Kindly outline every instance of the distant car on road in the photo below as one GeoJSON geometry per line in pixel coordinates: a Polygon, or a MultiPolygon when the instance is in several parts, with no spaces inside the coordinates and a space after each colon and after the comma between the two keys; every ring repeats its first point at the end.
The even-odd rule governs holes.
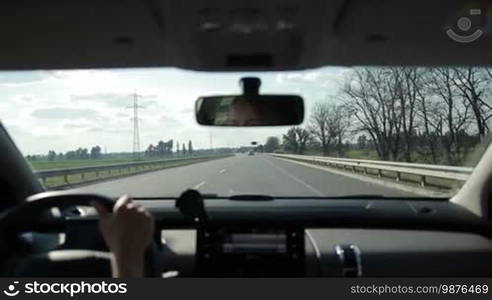
{"type": "Polygon", "coordinates": [[[253,154],[254,156],[254,151],[249,151],[248,155],[252,156],[253,154]]]}

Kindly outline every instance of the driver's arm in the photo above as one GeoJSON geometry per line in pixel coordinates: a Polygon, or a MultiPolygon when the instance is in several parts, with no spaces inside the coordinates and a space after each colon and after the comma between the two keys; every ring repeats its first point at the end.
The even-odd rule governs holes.
{"type": "Polygon", "coordinates": [[[102,235],[108,247],[112,254],[112,273],[113,277],[142,277],[144,270],[144,257],[145,251],[152,241],[154,229],[154,221],[152,215],[143,207],[132,202],[131,198],[125,195],[119,198],[114,207],[113,212],[107,211],[105,207],[95,201],[93,205],[96,209],[100,218],[99,224],[102,235]]]}

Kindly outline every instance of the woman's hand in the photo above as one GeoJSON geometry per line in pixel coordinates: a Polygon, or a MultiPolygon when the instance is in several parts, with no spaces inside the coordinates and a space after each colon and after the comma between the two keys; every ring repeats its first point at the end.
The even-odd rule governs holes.
{"type": "Polygon", "coordinates": [[[154,221],[152,215],[142,206],[132,202],[131,198],[125,195],[119,198],[114,207],[113,212],[108,211],[104,206],[97,202],[92,203],[100,216],[99,225],[102,235],[109,249],[113,253],[112,266],[112,272],[114,277],[142,277],[144,268],[144,259],[145,251],[152,241],[154,230],[154,221]]]}

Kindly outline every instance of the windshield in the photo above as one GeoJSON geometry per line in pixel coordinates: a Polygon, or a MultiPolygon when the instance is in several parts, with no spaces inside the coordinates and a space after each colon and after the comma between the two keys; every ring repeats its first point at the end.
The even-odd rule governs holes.
{"type": "Polygon", "coordinates": [[[187,71],[171,68],[8,72],[0,72],[0,118],[19,148],[47,189],[69,189],[113,196],[124,194],[141,197],[177,196],[190,187],[203,193],[226,197],[245,194],[306,197],[377,195],[393,197],[449,196],[456,192],[466,180],[488,144],[488,132],[492,113],[490,84],[492,80],[492,71],[481,68],[356,67],[352,68],[327,67],[313,70],[291,72],[215,73],[187,71]],[[210,127],[198,125],[195,118],[195,100],[201,96],[240,94],[239,79],[246,76],[259,77],[262,81],[261,92],[265,94],[298,94],[305,100],[304,124],[293,127],[210,127]]]}

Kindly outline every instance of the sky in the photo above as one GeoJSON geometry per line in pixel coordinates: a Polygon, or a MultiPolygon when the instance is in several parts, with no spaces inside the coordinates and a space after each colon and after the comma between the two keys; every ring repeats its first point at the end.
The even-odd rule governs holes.
{"type": "Polygon", "coordinates": [[[268,136],[281,137],[289,127],[235,128],[223,128],[202,126],[196,123],[194,113],[194,103],[199,96],[223,94],[240,94],[239,79],[245,76],[256,76],[262,80],[261,93],[272,93],[297,94],[303,96],[307,110],[305,123],[313,104],[319,101],[336,101],[336,95],[350,68],[326,67],[298,72],[278,72],[216,73],[189,71],[172,68],[89,70],[30,71],[0,72],[0,119],[24,155],[45,154],[50,150],[61,152],[98,145],[110,152],[131,152],[133,143],[132,110],[128,108],[132,103],[135,90],[140,96],[138,103],[144,107],[139,112],[140,142],[142,152],[150,144],[173,139],[186,144],[191,140],[195,149],[210,149],[210,135],[212,138],[212,147],[234,147],[250,145],[251,141],[265,142],[268,136]]]}

